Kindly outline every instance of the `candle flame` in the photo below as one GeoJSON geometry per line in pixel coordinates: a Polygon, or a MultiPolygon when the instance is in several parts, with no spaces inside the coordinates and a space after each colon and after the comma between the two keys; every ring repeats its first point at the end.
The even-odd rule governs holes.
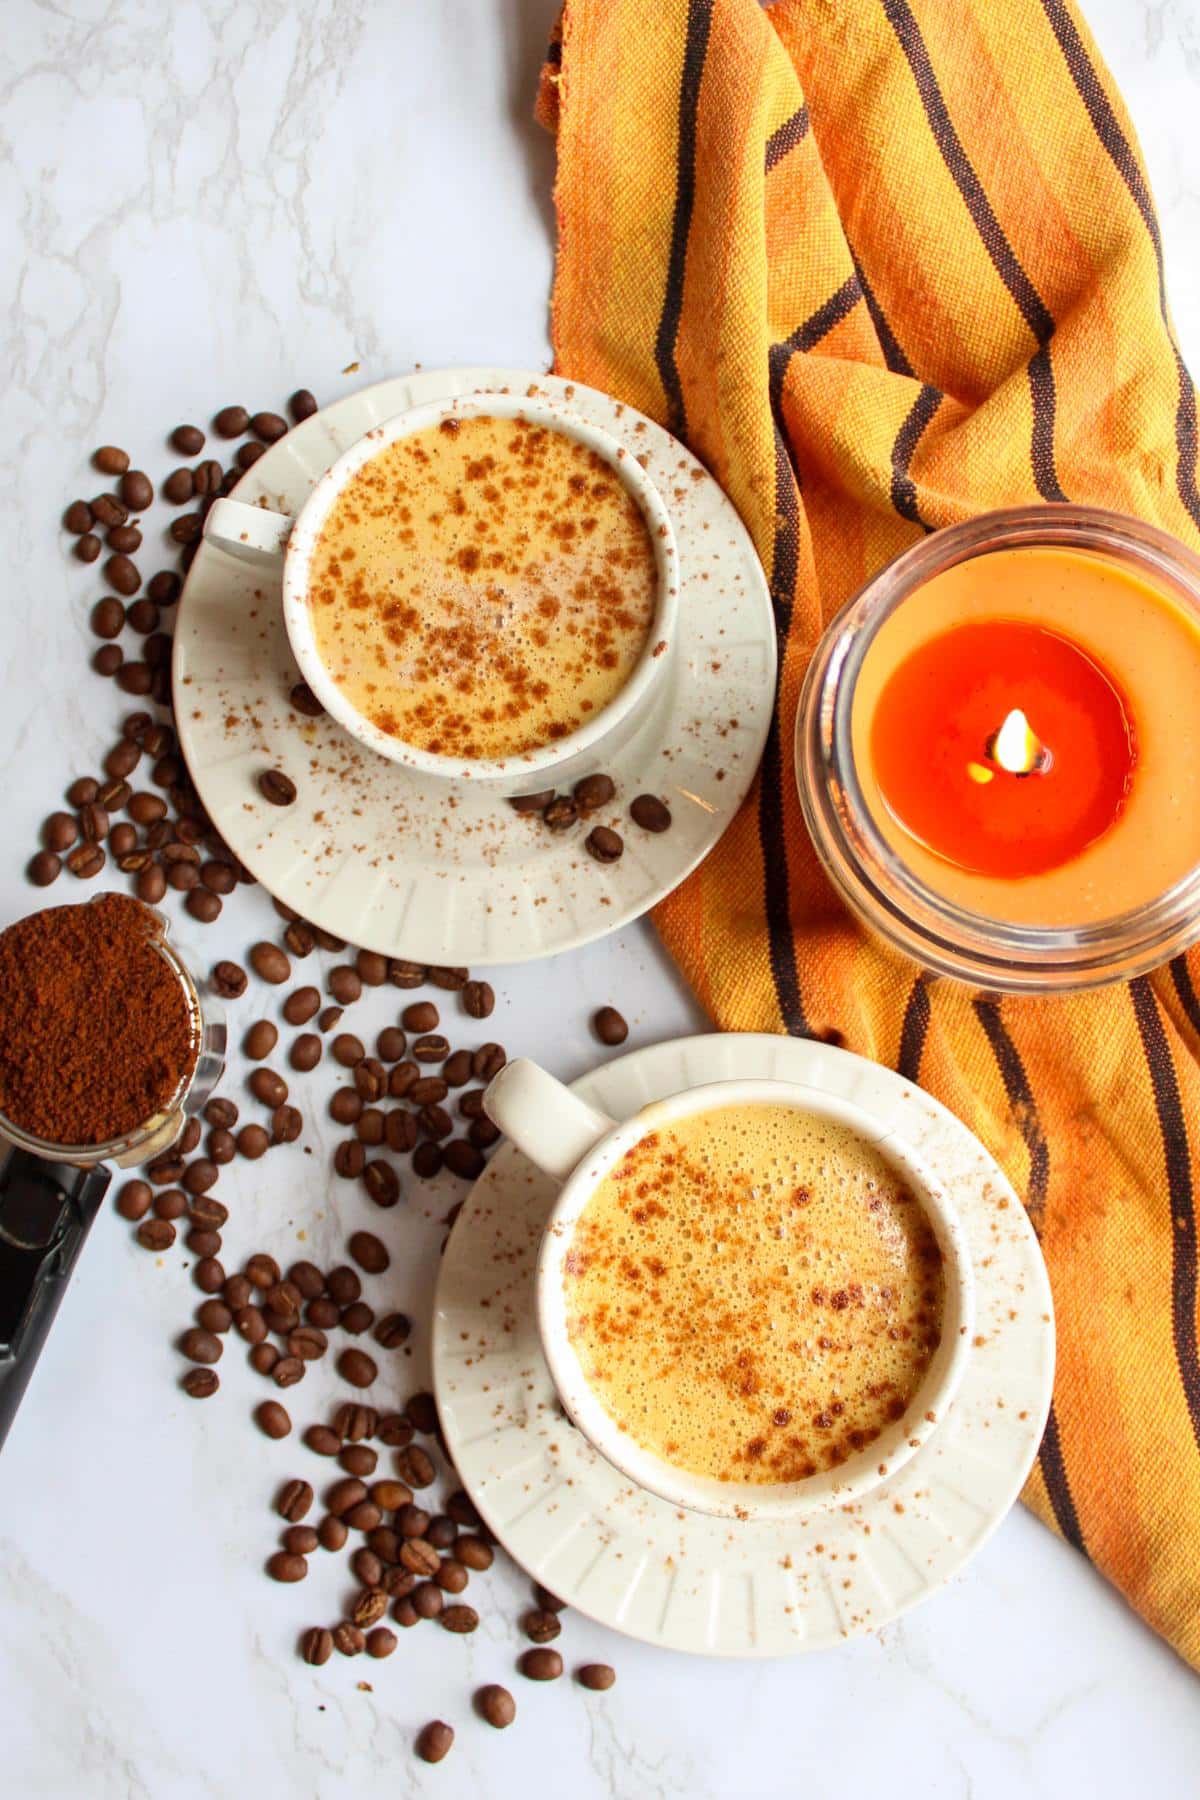
{"type": "Polygon", "coordinates": [[[1030,727],[1025,713],[1016,707],[1008,715],[988,746],[988,752],[992,761],[1005,771],[1019,776],[1026,775],[1046,766],[1048,759],[1047,753],[1030,727]]]}

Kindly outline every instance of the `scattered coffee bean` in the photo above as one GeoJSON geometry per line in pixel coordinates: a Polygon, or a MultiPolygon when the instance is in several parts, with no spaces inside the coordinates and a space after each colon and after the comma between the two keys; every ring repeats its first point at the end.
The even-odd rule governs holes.
{"type": "Polygon", "coordinates": [[[117,1197],[116,1204],[117,1210],[122,1217],[131,1222],[136,1222],[142,1219],[150,1209],[153,1193],[148,1183],[137,1178],[124,1184],[117,1197]]]}
{"type": "MultiPolygon", "coordinates": [[[[128,597],[136,593],[141,584],[141,577],[136,567],[128,556],[118,553],[109,557],[104,568],[105,577],[118,594],[128,597]]],[[[80,544],[87,540],[81,539],[80,544]]]]}
{"type": "Polygon", "coordinates": [[[285,1583],[294,1583],[304,1579],[308,1572],[308,1565],[305,1557],[284,1551],[277,1551],[266,1562],[266,1572],[274,1580],[285,1583]]]}
{"type": "Polygon", "coordinates": [[[431,1033],[440,1022],[439,1010],[431,1001],[411,1003],[402,1012],[402,1023],[406,1030],[415,1034],[431,1033]]]}
{"type": "Polygon", "coordinates": [[[225,477],[220,462],[210,458],[199,463],[193,471],[195,493],[198,498],[207,498],[217,494],[225,477]]]}
{"type": "Polygon", "coordinates": [[[104,644],[96,653],[93,659],[92,666],[98,674],[107,677],[115,676],[123,665],[123,652],[118,644],[104,644]]]}
{"type": "Polygon", "coordinates": [[[92,879],[101,872],[106,862],[105,852],[99,844],[89,842],[77,846],[65,858],[66,867],[78,878],[83,880],[92,879]]]}
{"type": "Polygon", "coordinates": [[[432,1140],[426,1140],[418,1145],[412,1155],[412,1167],[419,1179],[428,1180],[433,1179],[442,1168],[443,1158],[440,1146],[432,1140]]]}
{"type": "Polygon", "coordinates": [[[314,987],[308,986],[294,990],[285,1000],[282,1010],[285,1020],[291,1025],[301,1025],[306,1023],[316,1015],[320,1008],[320,998],[318,990],[314,987]]]}
{"type": "Polygon", "coordinates": [[[219,962],[214,966],[210,979],[210,983],[215,993],[224,998],[239,998],[245,991],[248,979],[245,972],[238,964],[228,960],[219,962]]]}
{"type": "Polygon", "coordinates": [[[78,499],[67,508],[63,518],[63,523],[66,530],[73,535],[80,536],[89,532],[94,521],[92,512],[86,501],[78,499]]]}
{"type": "Polygon", "coordinates": [[[252,1060],[261,1060],[268,1056],[274,1048],[278,1039],[278,1028],[270,1021],[260,1020],[250,1026],[243,1041],[243,1051],[252,1060]]]}
{"type": "Polygon", "coordinates": [[[521,814],[539,814],[544,812],[546,807],[555,799],[554,789],[540,791],[526,795],[509,797],[508,803],[514,812],[521,814]]]}
{"type": "Polygon", "coordinates": [[[336,1006],[327,1006],[321,1010],[317,1020],[318,1029],[324,1033],[334,1030],[343,1017],[343,1008],[336,1006]]]}
{"type": "MultiPolygon", "coordinates": [[[[142,533],[136,526],[123,525],[110,528],[106,540],[110,549],[128,555],[133,555],[142,547],[142,533]]],[[[130,609],[130,622],[133,629],[143,633],[156,627],[158,614],[151,601],[137,601],[130,609]],[[154,625],[143,626],[138,620],[145,615],[137,612],[138,607],[150,607],[154,613],[154,625]]]]}
{"type": "Polygon", "coordinates": [[[91,612],[90,623],[93,634],[102,639],[111,640],[117,638],[124,628],[126,620],[125,609],[121,601],[112,597],[106,597],[97,601],[91,612]]]}
{"type": "Polygon", "coordinates": [[[601,1664],[585,1664],[576,1671],[576,1678],[580,1685],[591,1691],[600,1692],[606,1691],[614,1685],[616,1678],[615,1670],[609,1665],[601,1664]]]}
{"type": "Polygon", "coordinates": [[[287,421],[277,414],[270,412],[258,412],[249,421],[249,426],[256,436],[268,445],[277,441],[287,433],[288,427],[287,421]]]}
{"type": "MultiPolygon", "coordinates": [[[[247,1085],[251,1093],[264,1105],[273,1109],[282,1105],[288,1098],[288,1087],[282,1077],[269,1068],[257,1068],[248,1076],[247,1085]]],[[[267,1028],[273,1033],[275,1028],[271,1026],[267,1028]]]]}
{"type": "Polygon", "coordinates": [[[413,1081],[408,1088],[407,1097],[411,1104],[421,1106],[440,1103],[446,1098],[449,1090],[446,1080],[439,1076],[426,1076],[413,1081]]]}
{"type": "Polygon", "coordinates": [[[645,830],[657,834],[668,830],[672,822],[672,816],[667,805],[654,795],[643,794],[636,797],[630,805],[629,812],[635,823],[645,830]]]}
{"type": "Polygon", "coordinates": [[[173,505],[185,504],[193,498],[195,493],[195,482],[192,470],[183,466],[172,471],[162,483],[161,491],[163,498],[173,505]]]}
{"type": "Polygon", "coordinates": [[[351,1234],[347,1244],[349,1253],[362,1269],[371,1274],[380,1274],[390,1266],[390,1254],[381,1240],[373,1234],[365,1231],[358,1231],[351,1234]]]}
{"type": "Polygon", "coordinates": [[[301,1652],[304,1662],[312,1666],[322,1666],[329,1661],[333,1651],[333,1635],[328,1629],[314,1627],[305,1632],[301,1644],[301,1652]]]}
{"type": "Polygon", "coordinates": [[[223,1352],[223,1346],[218,1336],[198,1325],[183,1333],[179,1346],[182,1353],[188,1360],[199,1364],[210,1365],[219,1361],[223,1352]]]}
{"type": "Polygon", "coordinates": [[[130,467],[130,459],[127,452],[115,446],[102,446],[93,453],[92,460],[94,467],[107,475],[114,476],[123,474],[130,467]]]}
{"type": "Polygon", "coordinates": [[[323,1519],[318,1527],[318,1535],[322,1547],[331,1552],[335,1553],[343,1548],[348,1539],[349,1529],[340,1517],[330,1514],[323,1519]]]}
{"type": "Polygon", "coordinates": [[[360,1142],[345,1140],[336,1147],[334,1155],[334,1169],[339,1176],[346,1179],[356,1179],[361,1176],[365,1167],[366,1155],[364,1147],[360,1142]]]}
{"type": "Polygon", "coordinates": [[[222,1289],[225,1279],[225,1270],[214,1255],[201,1257],[193,1269],[193,1280],[202,1291],[209,1294],[216,1294],[222,1289]]]}
{"type": "Polygon", "coordinates": [[[474,1608],[465,1604],[457,1603],[450,1606],[445,1607],[440,1616],[440,1622],[443,1628],[455,1634],[471,1634],[478,1628],[479,1620],[478,1614],[474,1608]]]}
{"type": "Polygon", "coordinates": [[[400,1186],[398,1178],[390,1165],[378,1159],[367,1164],[363,1171],[364,1184],[371,1199],[380,1207],[389,1208],[395,1205],[400,1197],[400,1186]]]}
{"type": "Polygon", "coordinates": [[[475,1695],[476,1710],[487,1723],[497,1729],[504,1729],[512,1723],[516,1715],[516,1706],[512,1694],[499,1684],[489,1684],[480,1688],[475,1695]]]}
{"type": "Polygon", "coordinates": [[[481,1150],[472,1143],[464,1139],[454,1139],[442,1147],[444,1165],[458,1178],[473,1181],[477,1179],[486,1165],[481,1150]]]}
{"type": "Polygon", "coordinates": [[[169,570],[156,572],[147,585],[148,596],[153,602],[161,607],[173,605],[178,599],[182,586],[180,578],[175,572],[169,570]]]}
{"type": "Polygon", "coordinates": [[[304,1442],[314,1453],[325,1456],[336,1456],[341,1448],[341,1440],[337,1433],[324,1426],[315,1425],[308,1427],[304,1435],[304,1442]]]}
{"type": "Polygon", "coordinates": [[[555,1650],[544,1648],[536,1648],[523,1652],[518,1659],[517,1668],[529,1679],[537,1681],[549,1681],[559,1678],[564,1670],[561,1655],[555,1650]]]}
{"type": "Polygon", "coordinates": [[[378,1057],[386,1063],[395,1063],[401,1060],[404,1056],[407,1045],[407,1034],[398,1027],[386,1027],[378,1035],[376,1045],[378,1057]]]}
{"type": "Polygon", "coordinates": [[[300,423],[314,414],[318,409],[316,400],[309,390],[302,388],[296,391],[291,397],[288,404],[292,418],[296,423],[300,423]]]}
{"type": "Polygon", "coordinates": [[[412,1060],[398,1063],[391,1071],[388,1081],[388,1092],[394,1098],[405,1098],[421,1076],[418,1067],[412,1060]]]}
{"type": "Polygon", "coordinates": [[[442,1561],[434,1580],[443,1591],[452,1595],[460,1595],[469,1584],[469,1572],[463,1564],[453,1557],[445,1557],[442,1561]]]}
{"type": "Polygon", "coordinates": [[[222,408],[214,417],[213,426],[219,436],[226,439],[231,439],[242,435],[246,430],[250,422],[250,415],[244,406],[232,404],[222,408]]]}
{"type": "Polygon", "coordinates": [[[62,866],[61,860],[57,854],[46,849],[34,854],[27,865],[27,876],[34,886],[43,887],[49,886],[60,874],[62,866]]]}
{"type": "Polygon", "coordinates": [[[272,805],[281,806],[291,805],[297,799],[297,788],[295,782],[280,770],[268,770],[258,776],[258,787],[264,798],[272,805]]]}
{"type": "Polygon", "coordinates": [[[597,826],[590,831],[584,841],[584,847],[594,860],[604,864],[610,864],[619,860],[623,853],[624,843],[619,833],[604,826],[597,826]]]}
{"type": "MultiPolygon", "coordinates": [[[[265,452],[265,446],[260,442],[249,441],[240,446],[235,456],[236,469],[243,472],[253,466],[265,452]]],[[[222,492],[227,491],[226,484],[230,482],[230,477],[235,471],[230,471],[222,485],[222,492]]],[[[229,485],[237,485],[235,481],[229,485]]]]}
{"type": "Polygon", "coordinates": [[[471,976],[467,967],[431,965],[428,972],[429,982],[442,989],[453,992],[460,992],[471,976]]]}
{"type": "Polygon", "coordinates": [[[492,1013],[495,1005],[495,993],[490,984],[482,980],[470,980],[463,986],[461,998],[464,1009],[469,1016],[478,1019],[488,1018],[492,1013]]]}
{"type": "Polygon", "coordinates": [[[402,989],[418,988],[424,984],[428,973],[427,966],[402,959],[389,959],[388,979],[393,985],[402,989]]]}
{"type": "Polygon", "coordinates": [[[78,538],[73,548],[75,556],[84,563],[89,564],[94,563],[100,556],[102,549],[100,538],[89,531],[78,538]]]}
{"type": "Polygon", "coordinates": [[[340,1033],[332,1040],[331,1050],[334,1060],[344,1067],[351,1068],[364,1059],[365,1048],[360,1038],[351,1033],[340,1033]]]}
{"type": "Polygon", "coordinates": [[[628,1024],[622,1015],[612,1006],[604,1006],[597,1010],[592,1019],[593,1030],[600,1041],[607,1046],[618,1046],[628,1038],[628,1024]]]}
{"type": "Polygon", "coordinates": [[[260,941],[252,947],[249,957],[252,966],[260,978],[273,985],[280,985],[291,977],[291,966],[288,958],[282,949],[270,942],[260,941]]]}
{"type": "Polygon", "coordinates": [[[398,1640],[394,1632],[383,1626],[377,1626],[368,1632],[366,1639],[367,1654],[377,1659],[385,1658],[393,1653],[397,1646],[398,1640]]]}
{"type": "Polygon", "coordinates": [[[361,997],[362,989],[362,981],[356,969],[348,965],[339,965],[330,972],[327,983],[328,990],[335,1000],[343,1007],[350,1005],[361,997]]]}
{"type": "Polygon", "coordinates": [[[211,1298],[202,1303],[197,1310],[197,1323],[206,1330],[222,1336],[230,1330],[232,1323],[232,1312],[223,1299],[211,1298]]]}
{"type": "Polygon", "coordinates": [[[446,1037],[436,1033],[429,1033],[416,1039],[412,1046],[412,1055],[420,1063],[440,1063],[444,1061],[449,1052],[449,1045],[446,1037]]]}
{"type": "Polygon", "coordinates": [[[378,1376],[378,1368],[373,1358],[363,1351],[355,1349],[346,1349],[339,1355],[337,1363],[338,1374],[353,1387],[365,1388],[371,1385],[378,1376]]]}
{"type": "Polygon", "coordinates": [[[615,796],[615,785],[611,777],[601,772],[583,778],[574,785],[573,797],[581,816],[585,816],[609,804],[615,796]]]}
{"type": "Polygon", "coordinates": [[[435,1764],[443,1760],[448,1753],[454,1741],[454,1729],[442,1720],[433,1720],[425,1725],[418,1734],[415,1743],[416,1754],[426,1763],[435,1764]]]}
{"type": "Polygon", "coordinates": [[[314,718],[324,715],[325,709],[306,682],[298,682],[291,688],[289,698],[295,710],[304,716],[314,718]]]}
{"type": "Polygon", "coordinates": [[[455,1541],[455,1555],[464,1566],[473,1571],[484,1571],[491,1567],[494,1557],[493,1549],[482,1539],[474,1535],[459,1535],[455,1541]]]}
{"type": "Polygon", "coordinates": [[[376,1326],[374,1334],[375,1340],[385,1349],[398,1348],[407,1341],[411,1333],[411,1322],[405,1313],[394,1312],[385,1316],[376,1326]]]}
{"type": "Polygon", "coordinates": [[[174,428],[170,435],[169,442],[181,455],[196,456],[203,449],[205,441],[205,433],[196,426],[184,423],[174,428]]]}
{"type": "MultiPolygon", "coordinates": [[[[359,1442],[374,1435],[378,1424],[378,1415],[375,1408],[357,1402],[345,1402],[337,1408],[332,1423],[333,1427],[346,1442],[359,1442]]],[[[348,1277],[354,1286],[347,1299],[357,1298],[360,1291],[357,1274],[346,1268],[332,1271],[329,1280],[331,1285],[338,1276],[348,1277]]]]}
{"type": "Polygon", "coordinates": [[[174,1221],[182,1217],[186,1211],[186,1196],[180,1188],[169,1188],[159,1193],[154,1200],[154,1209],[156,1216],[174,1221]]]}
{"type": "Polygon", "coordinates": [[[539,1608],[556,1613],[566,1609],[566,1603],[539,1583],[534,1582],[533,1587],[534,1596],[539,1608]]]}
{"type": "Polygon", "coordinates": [[[398,1452],[396,1460],[397,1473],[413,1490],[419,1490],[431,1485],[436,1478],[436,1468],[431,1458],[425,1450],[416,1445],[410,1445],[398,1452]]]}
{"type": "Polygon", "coordinates": [[[352,1610],[353,1622],[361,1629],[366,1629],[374,1625],[386,1614],[388,1606],[388,1597],[381,1589],[368,1587],[357,1597],[352,1610]]]}
{"type": "Polygon", "coordinates": [[[128,469],[122,475],[119,484],[120,497],[133,512],[145,512],[154,500],[154,488],[148,476],[143,471],[128,469]]]}
{"type": "Polygon", "coordinates": [[[196,1367],[187,1372],[180,1384],[184,1392],[193,1398],[209,1398],[218,1390],[220,1383],[216,1371],[210,1368],[196,1367]]]}
{"type": "Polygon", "coordinates": [[[561,1632],[561,1622],[556,1611],[548,1609],[535,1609],[526,1613],[521,1620],[521,1627],[526,1637],[536,1644],[543,1644],[553,1641],[561,1632]]]}
{"type": "Polygon", "coordinates": [[[276,1498],[275,1509],[280,1516],[292,1523],[297,1523],[306,1517],[313,1503],[314,1493],[311,1484],[301,1479],[293,1479],[286,1483],[276,1498]]]}
{"type": "Polygon", "coordinates": [[[285,1408],[277,1401],[264,1401],[256,1408],[254,1416],[260,1428],[270,1438],[281,1439],[291,1432],[291,1419],[285,1408]]]}
{"type": "Polygon", "coordinates": [[[413,1426],[405,1414],[390,1414],[385,1416],[378,1422],[378,1434],[382,1442],[390,1447],[402,1447],[410,1443],[413,1435],[413,1426]]]}
{"type": "MultiPolygon", "coordinates": [[[[347,1473],[362,1480],[374,1473],[378,1463],[378,1453],[365,1443],[348,1444],[341,1450],[338,1460],[347,1473]]],[[[383,1503],[372,1495],[378,1505],[383,1503]]]]}
{"type": "Polygon", "coordinates": [[[475,1079],[484,1082],[489,1082],[506,1066],[507,1058],[503,1046],[495,1043],[486,1043],[474,1052],[472,1058],[472,1072],[475,1079]]]}
{"type": "Polygon", "coordinates": [[[355,1301],[341,1311],[339,1322],[340,1328],[353,1335],[359,1335],[370,1328],[374,1322],[375,1316],[373,1309],[364,1301],[355,1301]]]}
{"type": "Polygon", "coordinates": [[[566,796],[558,796],[546,807],[542,815],[543,821],[549,830],[556,833],[564,832],[576,823],[578,816],[578,809],[574,800],[566,796]]]}
{"type": "Polygon", "coordinates": [[[271,1373],[275,1384],[282,1389],[295,1385],[305,1377],[305,1364],[300,1358],[288,1355],[280,1357],[273,1367],[271,1373]]]}
{"type": "Polygon", "coordinates": [[[96,522],[108,529],[125,523],[129,516],[129,509],[117,496],[110,493],[105,493],[95,497],[90,504],[96,522]]]}

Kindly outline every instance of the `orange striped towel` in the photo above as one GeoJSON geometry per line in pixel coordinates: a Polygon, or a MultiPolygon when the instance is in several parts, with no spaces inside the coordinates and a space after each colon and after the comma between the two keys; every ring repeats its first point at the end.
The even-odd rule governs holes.
{"type": "Polygon", "coordinates": [[[718,848],[657,914],[663,937],[722,1027],[827,1035],[920,1081],[981,1135],[1024,1194],[1049,1262],[1057,1301],[1060,1364],[1053,1410],[1026,1500],[1102,1569],[1181,1654],[1200,1667],[1200,1357],[1197,1349],[1196,1121],[1200,1120],[1200,963],[1193,956],[1127,987],[1067,1000],[997,999],[923,977],[859,931],[826,886],[801,823],[792,770],[792,727],[804,668],[823,624],[861,582],[925,531],[1029,498],[1076,499],[1144,516],[1200,547],[1196,402],[1165,308],[1159,230],[1130,122],[1093,42],[1066,0],[664,0],[569,0],[543,75],[540,116],[558,132],[560,245],[552,314],[557,368],[651,413],[685,437],[737,502],[769,576],[782,654],[778,710],[756,789],[718,848]]]}

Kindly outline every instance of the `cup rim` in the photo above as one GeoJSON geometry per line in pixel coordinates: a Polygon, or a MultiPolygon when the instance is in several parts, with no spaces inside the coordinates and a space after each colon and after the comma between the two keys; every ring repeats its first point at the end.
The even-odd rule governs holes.
{"type": "Polygon", "coordinates": [[[593,750],[639,708],[669,662],[679,590],[679,557],[671,516],[661,493],[634,455],[603,429],[555,400],[500,390],[446,397],[412,406],[374,426],[351,444],[319,478],[293,523],[283,561],[283,608],[285,627],[301,676],[330,715],[357,741],[388,760],[443,780],[487,782],[529,777],[531,786],[580,754],[593,750]],[[466,758],[430,753],[382,731],[350,704],[317,653],[308,601],[308,574],[320,531],[336,498],[359,470],[391,444],[451,417],[467,418],[487,415],[534,420],[586,446],[610,465],[640,508],[653,548],[656,572],[655,608],[645,643],[627,681],[599,713],[568,735],[540,748],[499,758],[466,758]]]}
{"type": "Polygon", "coordinates": [[[538,1330],[554,1386],[569,1418],[598,1453],[638,1486],[687,1511],[740,1520],[800,1520],[857,1500],[895,1474],[935,1432],[950,1408],[971,1352],[975,1314],[974,1275],[966,1236],[950,1196],[934,1173],[893,1128],[853,1102],[811,1086],[781,1081],[736,1079],[701,1085],[654,1102],[610,1130],[590,1148],[565,1181],[545,1225],[536,1261],[535,1294],[538,1330]],[[935,1233],[942,1254],[945,1283],[942,1341],[904,1414],[846,1463],[798,1482],[774,1484],[729,1483],[679,1470],[635,1443],[608,1414],[586,1380],[566,1330],[563,1264],[577,1221],[599,1181],[623,1152],[652,1130],[675,1119],[729,1104],[779,1104],[851,1128],[885,1158],[915,1193],[935,1233]]]}

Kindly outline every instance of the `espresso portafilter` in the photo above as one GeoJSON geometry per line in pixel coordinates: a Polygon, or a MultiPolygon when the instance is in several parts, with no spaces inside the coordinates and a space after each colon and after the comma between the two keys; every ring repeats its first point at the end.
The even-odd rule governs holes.
{"type": "Polygon", "coordinates": [[[168,921],[147,907],[153,945],[175,973],[185,995],[193,1028],[195,1057],[177,1092],[158,1112],[122,1137],[93,1145],[55,1145],[33,1137],[0,1113],[0,1448],[4,1442],[112,1176],[113,1167],[128,1169],[153,1161],[176,1143],[190,1116],[201,1109],[222,1075],[227,1031],[221,1009],[209,995],[202,999],[189,970],[167,940],[168,921]]]}

